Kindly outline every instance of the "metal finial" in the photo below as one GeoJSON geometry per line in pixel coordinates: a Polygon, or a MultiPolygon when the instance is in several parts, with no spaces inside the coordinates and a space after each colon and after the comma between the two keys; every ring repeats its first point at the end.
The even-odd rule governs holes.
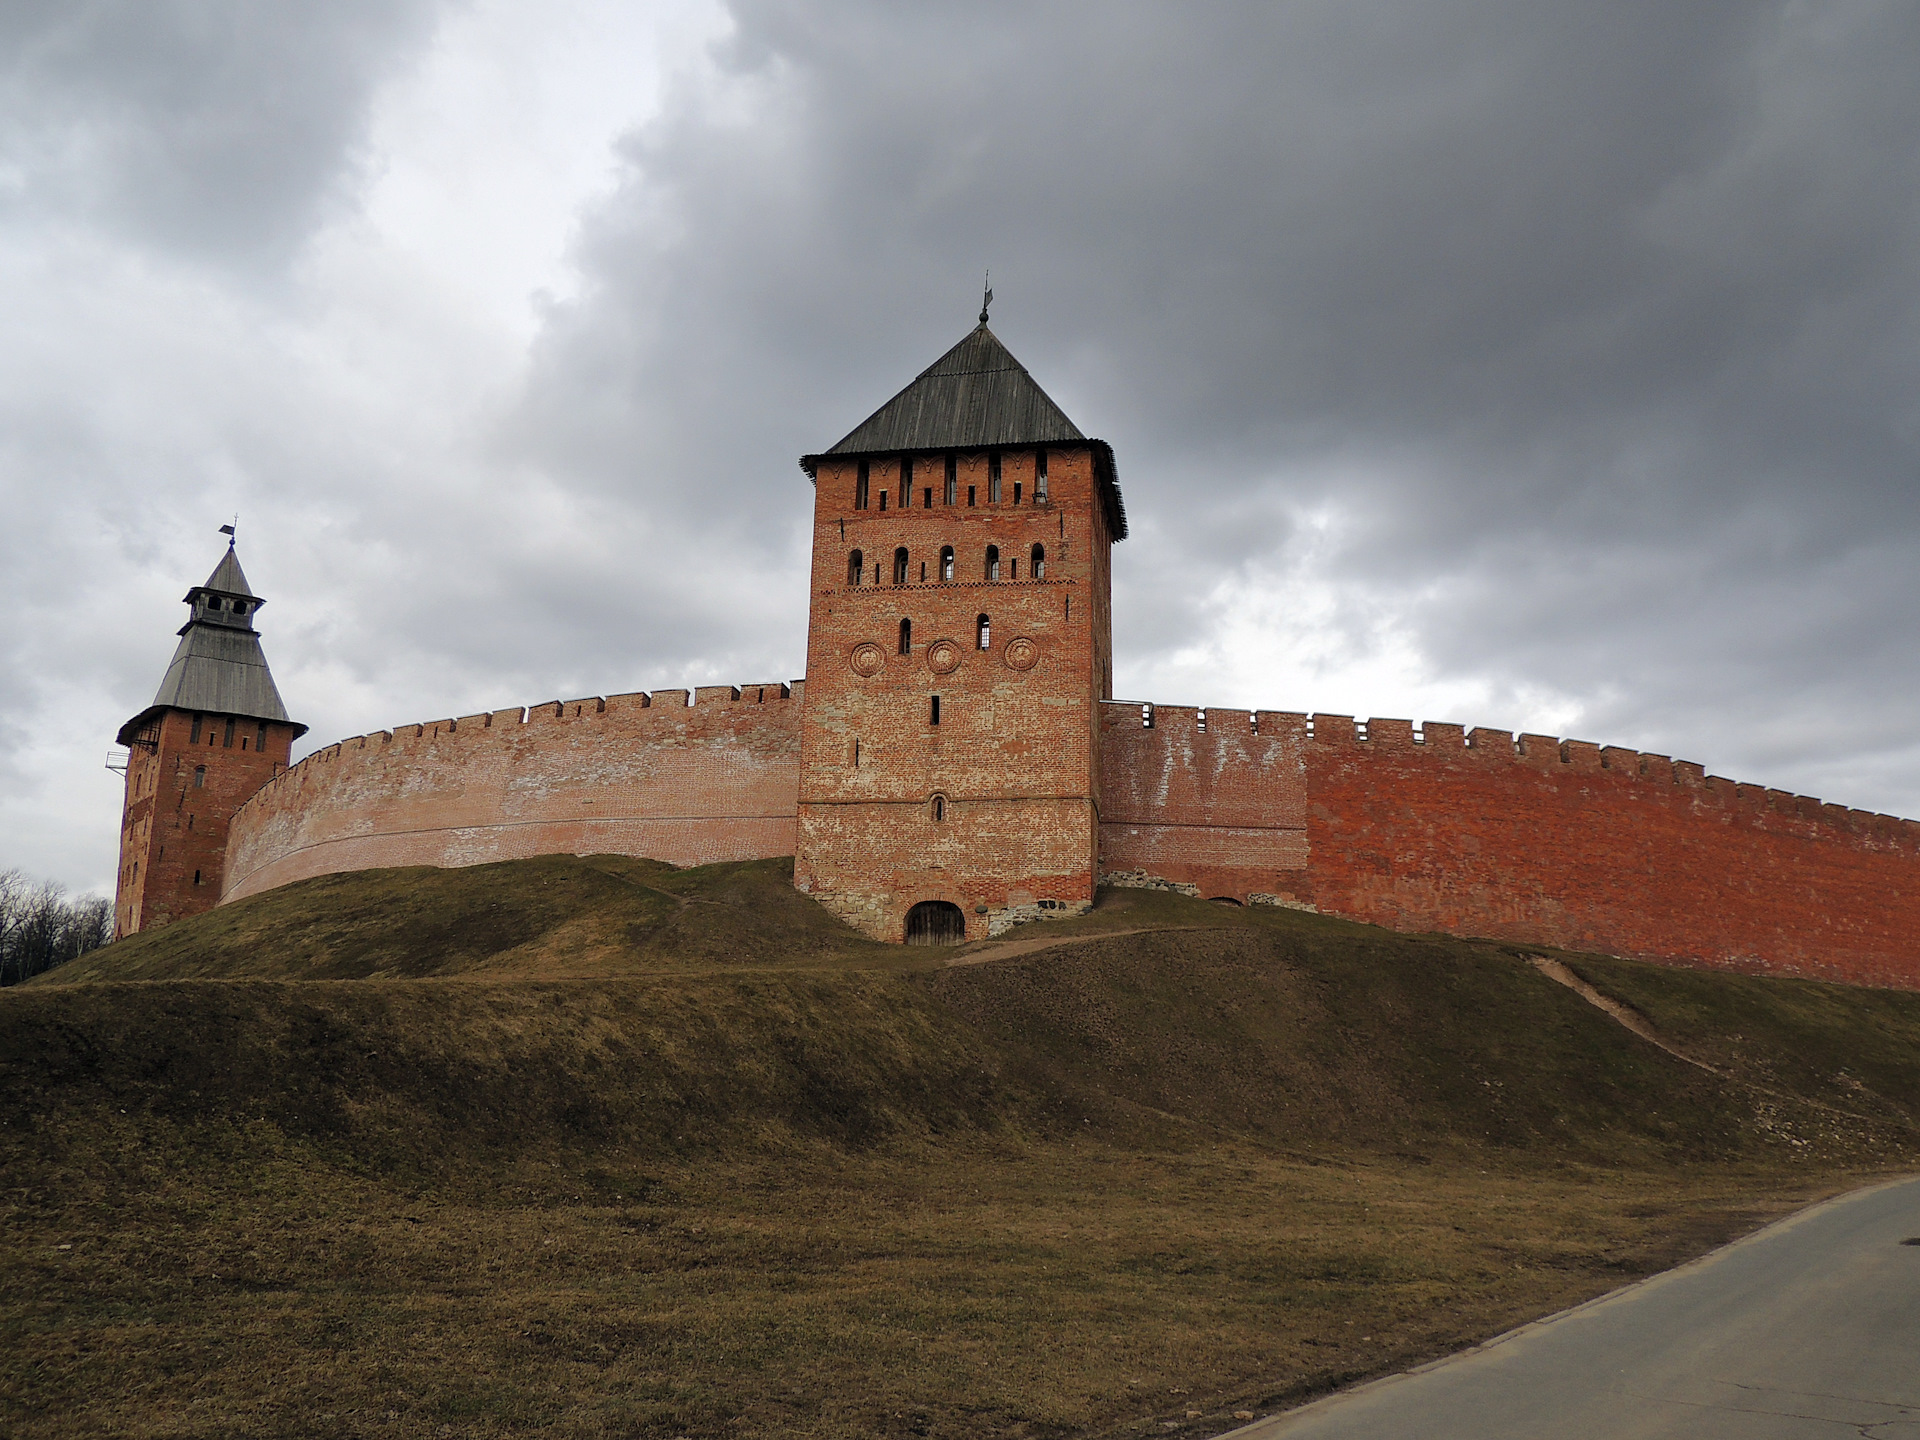
{"type": "Polygon", "coordinates": [[[980,323],[984,325],[988,322],[988,310],[994,298],[994,294],[991,286],[989,269],[986,273],[984,286],[983,303],[979,318],[980,323]]]}
{"type": "Polygon", "coordinates": [[[226,535],[229,539],[229,545],[230,549],[234,547],[236,543],[237,514],[233,523],[218,527],[220,533],[226,535]]]}

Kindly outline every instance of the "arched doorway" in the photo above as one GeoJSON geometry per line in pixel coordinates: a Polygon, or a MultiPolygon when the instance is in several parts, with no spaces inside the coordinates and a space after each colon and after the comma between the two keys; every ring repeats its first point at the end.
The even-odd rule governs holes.
{"type": "Polygon", "coordinates": [[[917,945],[942,945],[962,943],[965,939],[965,918],[961,908],[951,902],[932,900],[917,903],[909,910],[906,920],[905,943],[917,945]]]}

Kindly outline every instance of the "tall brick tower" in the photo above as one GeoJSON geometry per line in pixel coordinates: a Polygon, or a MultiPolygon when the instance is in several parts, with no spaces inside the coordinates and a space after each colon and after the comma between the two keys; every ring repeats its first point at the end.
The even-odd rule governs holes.
{"type": "Polygon", "coordinates": [[[980,325],[835,447],[800,461],[817,488],[795,883],[875,939],[935,943],[992,934],[1023,918],[1083,910],[1094,897],[1100,799],[1098,702],[1111,693],[1110,546],[1127,532],[1110,446],[1082,435],[989,329],[983,310],[980,325]]]}
{"type": "Polygon", "coordinates": [[[117,742],[129,748],[116,905],[117,938],[211,909],[219,898],[229,822],[241,805],[289,762],[292,742],[308,728],[291,722],[274,683],[252,620],[263,601],[251,591],[231,544],[212,575],[184,597],[191,610],[175,654],[152,704],[121,727],[117,742]]]}

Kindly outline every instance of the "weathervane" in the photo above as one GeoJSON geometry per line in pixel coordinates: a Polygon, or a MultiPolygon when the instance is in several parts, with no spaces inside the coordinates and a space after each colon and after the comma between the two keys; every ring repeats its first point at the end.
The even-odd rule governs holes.
{"type": "Polygon", "coordinates": [[[232,523],[218,527],[218,531],[228,537],[230,549],[236,544],[237,512],[232,523]]]}
{"type": "Polygon", "coordinates": [[[984,287],[983,303],[979,318],[981,324],[986,324],[988,320],[988,310],[993,300],[994,296],[990,281],[990,270],[986,272],[984,287]]]}

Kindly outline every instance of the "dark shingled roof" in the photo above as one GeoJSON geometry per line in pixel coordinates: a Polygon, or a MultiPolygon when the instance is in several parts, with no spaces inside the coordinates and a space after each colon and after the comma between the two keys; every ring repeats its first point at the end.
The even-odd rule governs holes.
{"type": "Polygon", "coordinates": [[[822,459],[933,451],[978,451],[992,448],[1049,445],[1086,445],[1092,452],[1113,539],[1124,539],[1127,529],[1110,445],[1083,435],[983,322],[828,452],[801,457],[801,466],[813,477],[822,459]]]}
{"type": "MultiPolygon", "coordinates": [[[[124,745],[153,715],[171,709],[292,723],[275,685],[251,617],[263,602],[253,594],[231,546],[205,584],[192,588],[184,598],[193,608],[191,618],[179,632],[180,642],[151,705],[121,728],[117,742],[124,745]],[[233,612],[232,601],[247,601],[244,615],[233,612]]],[[[296,737],[308,727],[295,725],[296,737]]]]}

